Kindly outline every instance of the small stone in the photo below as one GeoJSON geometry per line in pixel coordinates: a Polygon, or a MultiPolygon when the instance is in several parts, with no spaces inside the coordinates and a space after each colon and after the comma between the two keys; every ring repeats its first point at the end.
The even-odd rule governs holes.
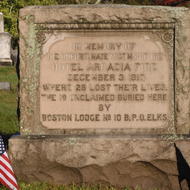
{"type": "Polygon", "coordinates": [[[9,82],[0,82],[0,90],[8,90],[9,91],[11,87],[9,86],[11,86],[9,82]]]}

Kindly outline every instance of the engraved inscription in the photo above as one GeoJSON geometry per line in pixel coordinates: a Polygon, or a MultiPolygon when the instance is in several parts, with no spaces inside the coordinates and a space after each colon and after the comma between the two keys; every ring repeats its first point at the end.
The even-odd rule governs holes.
{"type": "Polygon", "coordinates": [[[40,119],[44,127],[55,129],[74,128],[161,128],[166,126],[170,121],[172,110],[172,82],[170,79],[171,74],[170,72],[173,59],[172,48],[169,43],[165,43],[158,33],[151,31],[135,31],[121,32],[105,31],[81,32],[58,32],[48,38],[42,49],[43,55],[41,59],[40,78],[40,119]]]}

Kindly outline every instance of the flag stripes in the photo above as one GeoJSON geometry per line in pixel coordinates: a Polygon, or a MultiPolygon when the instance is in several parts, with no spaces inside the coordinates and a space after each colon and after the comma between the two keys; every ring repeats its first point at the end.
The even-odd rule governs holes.
{"type": "Polygon", "coordinates": [[[18,186],[15,178],[14,173],[10,164],[10,161],[6,152],[4,152],[0,157],[0,182],[7,187],[12,190],[18,190],[18,186]]]}
{"type": "Polygon", "coordinates": [[[13,176],[11,173],[13,172],[9,173],[4,167],[0,166],[0,171],[4,176],[5,174],[6,178],[10,180],[11,181],[13,181],[11,182],[15,184],[13,185],[18,185],[15,183],[17,183],[14,177],[14,173],[13,176]]]}
{"type": "Polygon", "coordinates": [[[13,184],[11,184],[9,180],[7,180],[5,176],[3,176],[0,172],[0,176],[1,180],[0,180],[3,185],[12,190],[17,190],[17,186],[16,188],[13,184]]]}
{"type": "MultiPolygon", "coordinates": [[[[7,162],[9,163],[7,164],[11,164],[7,154],[6,152],[0,156],[6,161],[7,162]]],[[[11,166],[10,165],[10,167],[11,167],[11,166]]]]}
{"type": "Polygon", "coordinates": [[[1,161],[0,162],[0,169],[2,169],[2,168],[6,170],[13,176],[14,176],[14,174],[12,170],[8,167],[6,167],[8,166],[1,161]]]}
{"type": "Polygon", "coordinates": [[[8,173],[5,173],[5,172],[1,170],[0,173],[7,181],[9,181],[10,184],[12,184],[12,186],[17,187],[17,184],[10,178],[11,177],[6,174],[8,173]]]}

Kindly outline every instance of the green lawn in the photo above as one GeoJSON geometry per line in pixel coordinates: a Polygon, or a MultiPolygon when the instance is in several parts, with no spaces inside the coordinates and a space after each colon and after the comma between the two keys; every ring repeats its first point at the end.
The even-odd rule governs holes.
{"type": "Polygon", "coordinates": [[[16,110],[17,110],[18,90],[17,86],[18,84],[18,80],[15,67],[11,66],[0,66],[0,82],[10,82],[11,84],[11,90],[9,91],[0,90],[0,133],[11,134],[9,133],[14,133],[19,131],[19,127],[18,123],[17,114],[16,110]]]}
{"type": "MultiPolygon", "coordinates": [[[[100,186],[102,185],[89,186],[85,185],[81,186],[74,185],[66,186],[60,185],[62,186],[51,185],[44,183],[35,183],[31,184],[21,183],[18,185],[20,186],[20,190],[141,190],[141,188],[138,188],[138,187],[134,189],[126,188],[116,188],[109,186],[100,186]]],[[[6,188],[2,188],[1,190],[7,190],[6,188]]],[[[149,190],[151,189],[146,189],[149,190]]],[[[154,190],[156,190],[155,188],[154,190]]]]}

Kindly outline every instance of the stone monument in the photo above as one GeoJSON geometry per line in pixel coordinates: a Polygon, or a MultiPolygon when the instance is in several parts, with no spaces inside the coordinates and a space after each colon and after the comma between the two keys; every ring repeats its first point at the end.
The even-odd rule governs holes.
{"type": "Polygon", "coordinates": [[[11,55],[11,37],[9,33],[5,32],[4,31],[4,24],[3,15],[4,14],[0,13],[0,65],[10,65],[12,64],[11,55]]]}
{"type": "Polygon", "coordinates": [[[186,8],[156,7],[116,5],[97,5],[89,6],[60,6],[28,7],[21,9],[19,26],[20,30],[20,84],[21,136],[10,139],[10,154],[16,174],[21,179],[29,182],[36,181],[42,181],[59,184],[83,183],[94,184],[98,183],[133,187],[140,186],[144,189],[159,188],[165,190],[179,190],[178,173],[174,141],[189,163],[190,162],[188,137],[190,129],[189,109],[190,105],[190,79],[189,75],[190,53],[190,11],[186,8]]]}

